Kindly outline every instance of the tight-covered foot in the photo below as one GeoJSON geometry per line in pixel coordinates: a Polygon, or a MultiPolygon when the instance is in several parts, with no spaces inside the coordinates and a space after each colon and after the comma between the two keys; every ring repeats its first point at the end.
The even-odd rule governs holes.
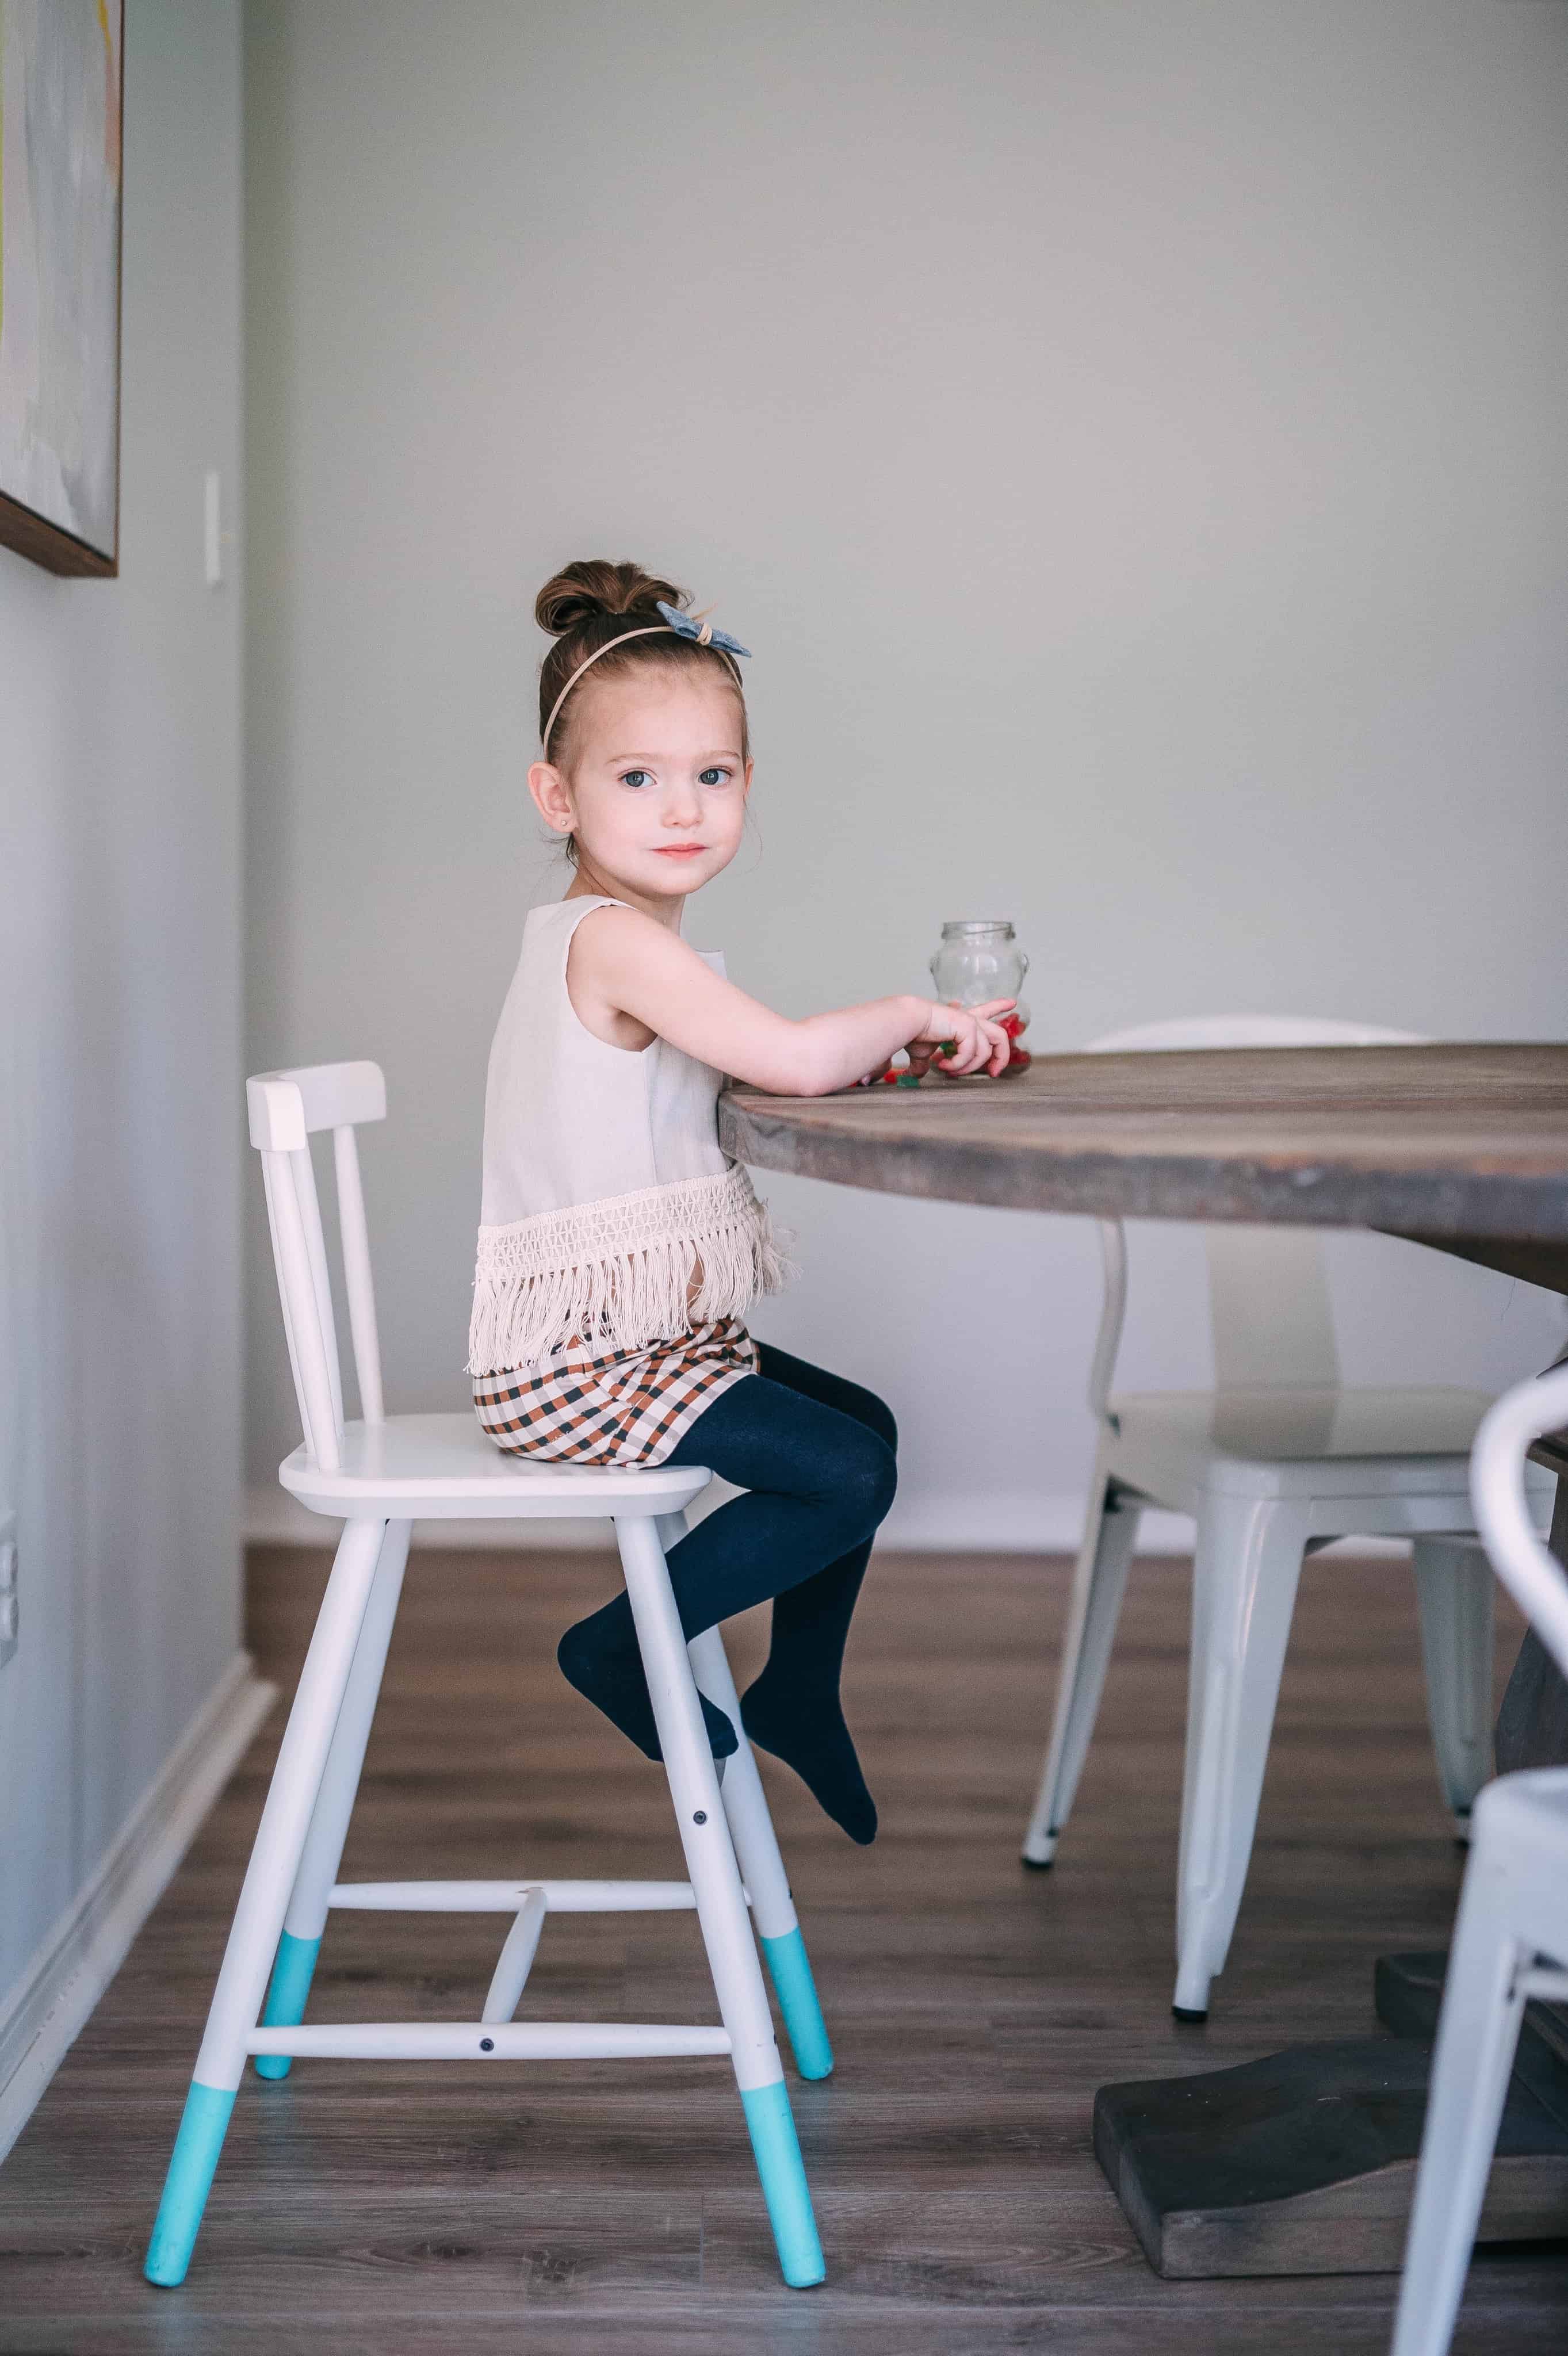
{"type": "MultiPolygon", "coordinates": [[[[607,1716],[647,1757],[658,1762],[662,1757],[644,1669],[634,1640],[628,1644],[614,1604],[569,1628],[558,1644],[557,1663],[570,1684],[607,1716]]],[[[712,1755],[718,1760],[736,1752],[738,1738],[728,1716],[704,1697],[699,1694],[712,1755]]]]}
{"type": "Polygon", "coordinates": [[[806,1692],[765,1670],[741,1700],[742,1722],[749,1739],[789,1764],[807,1785],[823,1810],[860,1846],[873,1842],[877,1827],[877,1811],[863,1777],[854,1746],[842,1714],[836,1693],[806,1692]]]}

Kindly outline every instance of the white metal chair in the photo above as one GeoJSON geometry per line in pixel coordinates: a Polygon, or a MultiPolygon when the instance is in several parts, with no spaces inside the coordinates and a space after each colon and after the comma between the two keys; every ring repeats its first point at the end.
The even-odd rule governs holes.
{"type": "MultiPolygon", "coordinates": [[[[1412,1537],[1433,1733],[1442,1783],[1461,1838],[1490,1763],[1492,1578],[1474,1532],[1467,1486],[1467,1453],[1489,1398],[1456,1388],[1342,1388],[1322,1249],[1311,1229],[1206,1226],[1216,1374],[1214,1391],[1111,1395],[1128,1291],[1125,1237],[1121,1222],[1101,1222],[1105,1299],[1090,1384],[1099,1434],[1085,1531],[1076,1566],[1048,1751],[1022,1854],[1028,1866],[1050,1867],[1077,1789],[1098,1709],[1141,1515],[1151,1505],[1192,1515],[1197,1522],[1173,2010],[1184,2020],[1207,2017],[1210,1983],[1225,1964],[1248,1868],[1288,1633],[1303,1557],[1342,1535],[1412,1537]]],[[[1272,1017],[1218,1017],[1164,1023],[1104,1036],[1089,1052],[1423,1044],[1411,1034],[1337,1022],[1272,1017]]]]}
{"type": "Polygon", "coordinates": [[[607,1470],[530,1462],[499,1451],[470,1413],[385,1416],[355,1127],[385,1118],[384,1078],[376,1065],[360,1061],[263,1075],[247,1083],[251,1141],[261,1154],[285,1321],[305,1440],[279,1469],[282,1484],[310,1508],[345,1523],[238,1903],[145,2263],[149,2281],[175,2286],[186,2272],[248,2053],[263,2077],[282,2077],[295,2056],[482,2061],[715,2055],[732,2062],[783,2274],[792,2286],[822,2280],[823,2261],[747,1911],[749,1901],[801,2076],[823,2078],[833,2062],[786,1877],[717,1629],[684,1644],[663,1553],[684,1531],[683,1509],[712,1478],[703,1468],[607,1470]],[[403,1576],[413,1519],[597,1515],[614,1522],[689,1878],[683,1882],[529,1879],[342,1885],[337,1878],[403,1576]],[[510,1920],[478,2019],[468,2023],[300,2026],[329,1908],[491,1912],[510,1920]],[[721,2019],[712,2026],[514,2021],[541,1933],[551,1912],[696,1909],[721,2019]],[[332,1130],[344,1278],[362,1419],[345,1422],[331,1290],[309,1140],[332,1130]],[[721,1783],[704,1732],[695,1678],[741,1736],[721,1783]]]}
{"type": "MultiPolygon", "coordinates": [[[[1454,2330],[1527,1999],[1568,1999],[1568,1767],[1509,1773],[1487,1785],[1475,1804],[1473,1837],[1447,1968],[1392,2350],[1394,2356],[1444,2356],[1454,2330]]],[[[1499,1399],[1482,1423],[1472,1456],[1472,1487],[1477,1520],[1493,1565],[1563,1673],[1568,1676],[1568,1578],[1536,1534],[1523,1479],[1527,1451],[1543,1435],[1568,1427],[1567,1365],[1517,1387],[1499,1399]]]]}

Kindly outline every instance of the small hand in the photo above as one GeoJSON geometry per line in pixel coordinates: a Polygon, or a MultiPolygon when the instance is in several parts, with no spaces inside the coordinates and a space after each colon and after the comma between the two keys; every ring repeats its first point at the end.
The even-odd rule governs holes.
{"type": "Polygon", "coordinates": [[[908,1046],[911,1072],[918,1077],[932,1067],[950,1076],[983,1072],[998,1077],[1010,1060],[1011,1044],[998,1018],[1011,1011],[1016,1001],[1008,997],[966,1009],[953,1001],[931,1002],[928,1023],[908,1046]]]}

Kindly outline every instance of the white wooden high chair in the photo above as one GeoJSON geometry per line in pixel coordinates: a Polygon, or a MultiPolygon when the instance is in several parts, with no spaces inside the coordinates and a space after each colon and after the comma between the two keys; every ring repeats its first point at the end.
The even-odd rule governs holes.
{"type": "MultiPolygon", "coordinates": [[[[1474,1813],[1474,1833],[1446,1972],[1391,2356],[1446,2356],[1456,2318],[1528,1999],[1568,2000],[1568,1767],[1504,1774],[1480,1793],[1474,1813]]],[[[1508,1392],[1488,1413],[1475,1441],[1470,1475],[1477,1518],[1492,1564],[1564,1676],[1568,1676],[1568,1577],[1536,1533],[1523,1479],[1527,1451],[1545,1435],[1568,1428],[1567,1363],[1508,1392]]]]}
{"type": "Polygon", "coordinates": [[[279,1470],[282,1484],[311,1509],[344,1524],[237,1907],[145,2266],[149,2281],[171,2286],[184,2278],[248,2054],[263,2077],[282,2077],[295,2056],[466,2062],[726,2055],[734,2068],[781,2267],[791,2286],[822,2280],[823,2261],[746,1905],[750,1903],[800,2075],[823,2078],[833,2062],[785,1874],[717,1628],[684,1644],[663,1553],[683,1533],[685,1508],[712,1478],[703,1468],[598,1469],[532,1462],[501,1453],[468,1413],[385,1416],[355,1127],[385,1118],[385,1083],[376,1065],[360,1061],[263,1075],[247,1082],[251,1140],[261,1154],[285,1327],[305,1440],[279,1470]],[[342,1885],[337,1878],[401,1589],[413,1519],[588,1515],[613,1520],[690,1880],[677,1882],[532,1879],[342,1885]],[[490,1912],[510,1921],[479,2017],[471,2022],[301,2025],[318,1947],[330,1908],[490,1912]],[[696,1909],[721,2020],[711,2026],[514,2020],[542,1932],[552,1912],[607,1912],[696,1909]],[[345,1422],[330,1285],[309,1138],[332,1130],[344,1276],[361,1419],[345,1422]],[[706,1739],[694,1676],[740,1736],[721,1783],[706,1739]]]}
{"type": "MultiPolygon", "coordinates": [[[[1154,1505],[1191,1515],[1197,1523],[1185,1771],[1181,1810],[1174,2012],[1189,2021],[1208,2015],[1210,1982],[1225,1965],[1249,1864],[1287,1639],[1304,1556],[1341,1536],[1411,1538],[1438,1772],[1461,1839],[1490,1763],[1493,1581],[1468,1501],[1468,1451],[1489,1397],[1452,1387],[1342,1388],[1322,1249],[1311,1229],[1206,1227],[1216,1367],[1215,1391],[1111,1395],[1126,1302],[1127,1258],[1122,1223],[1102,1222],[1106,1294],[1090,1385],[1099,1436],[1085,1530],[1075,1572],[1049,1746],[1022,1858],[1036,1869],[1052,1864],[1088,1753],[1142,1512],[1154,1505]]],[[[1090,1053],[1423,1044],[1411,1034],[1340,1022],[1274,1017],[1221,1017],[1160,1023],[1093,1041],[1090,1053]]],[[[1542,1473],[1535,1493],[1542,1508],[1552,1484],[1542,1473]]]]}

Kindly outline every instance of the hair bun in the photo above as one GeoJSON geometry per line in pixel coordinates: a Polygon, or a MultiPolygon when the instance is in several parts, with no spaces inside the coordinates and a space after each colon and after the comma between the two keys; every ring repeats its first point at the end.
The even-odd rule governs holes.
{"type": "Polygon", "coordinates": [[[645,613],[657,623],[657,603],[661,599],[675,606],[683,604],[683,593],[669,581],[650,575],[630,561],[617,563],[605,560],[581,560],[567,564],[542,587],[535,602],[535,620],[542,629],[558,637],[592,621],[645,613]]]}

